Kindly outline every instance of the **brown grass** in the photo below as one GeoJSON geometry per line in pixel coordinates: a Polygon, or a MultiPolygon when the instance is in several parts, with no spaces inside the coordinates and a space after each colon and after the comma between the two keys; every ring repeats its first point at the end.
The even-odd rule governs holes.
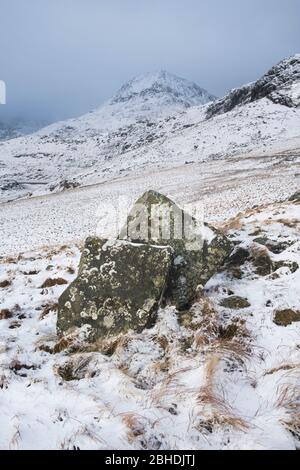
{"type": "Polygon", "coordinates": [[[143,421],[143,417],[139,415],[132,412],[128,412],[120,414],[122,421],[126,426],[128,428],[127,437],[129,442],[131,442],[136,438],[144,434],[145,428],[145,427],[142,421],[143,421]]]}
{"type": "Polygon", "coordinates": [[[214,380],[217,368],[221,358],[217,355],[213,355],[208,360],[206,364],[205,377],[205,385],[201,387],[197,397],[197,404],[200,405],[210,406],[212,414],[211,422],[218,425],[226,425],[234,427],[244,431],[249,427],[245,420],[240,417],[236,416],[233,410],[223,397],[217,394],[214,389],[214,380]]]}
{"type": "Polygon", "coordinates": [[[286,412],[286,416],[281,420],[282,424],[289,430],[296,439],[300,442],[300,390],[299,386],[293,386],[290,384],[286,384],[279,387],[277,391],[278,393],[278,397],[275,405],[279,408],[283,408],[286,412]]]}
{"type": "Polygon", "coordinates": [[[300,220],[298,219],[276,219],[278,220],[274,221],[282,224],[290,228],[297,228],[300,224],[300,220]]]}
{"type": "Polygon", "coordinates": [[[289,371],[300,368],[300,364],[284,364],[278,367],[267,370],[264,374],[264,376],[271,375],[280,371],[289,371]]]}
{"type": "Polygon", "coordinates": [[[241,219],[243,218],[243,215],[242,214],[238,214],[238,215],[230,219],[220,227],[220,230],[225,234],[233,230],[241,230],[243,226],[243,223],[241,219]]]}
{"type": "Polygon", "coordinates": [[[86,356],[78,355],[80,356],[73,357],[68,361],[62,365],[58,366],[56,369],[56,371],[61,378],[66,381],[79,380],[83,378],[87,375],[91,377],[93,376],[93,372],[88,371],[88,366],[91,360],[91,356],[86,356]]]}
{"type": "Polygon", "coordinates": [[[68,284],[68,281],[62,278],[49,278],[44,281],[44,282],[41,286],[41,288],[48,288],[53,287],[59,285],[63,285],[68,284]]]}
{"type": "Polygon", "coordinates": [[[43,306],[43,310],[41,314],[40,315],[39,319],[42,320],[52,311],[57,311],[58,305],[57,303],[53,302],[48,304],[47,304],[43,306]]]}

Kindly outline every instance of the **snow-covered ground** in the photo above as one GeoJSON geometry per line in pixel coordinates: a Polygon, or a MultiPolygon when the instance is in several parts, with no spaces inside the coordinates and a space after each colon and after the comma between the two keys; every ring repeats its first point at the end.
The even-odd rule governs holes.
{"type": "Polygon", "coordinates": [[[280,309],[300,310],[300,266],[300,204],[281,202],[250,210],[223,224],[223,229],[238,245],[253,255],[241,266],[230,266],[212,278],[190,313],[180,316],[171,306],[161,310],[155,327],[140,334],[127,334],[105,351],[90,351],[85,343],[86,329],[75,333],[62,343],[56,336],[56,303],[65,286],[75,278],[81,247],[74,245],[28,252],[19,256],[2,258],[0,268],[0,302],[1,306],[0,341],[0,448],[5,449],[219,449],[294,449],[299,446],[300,389],[299,385],[300,347],[299,343],[300,321],[285,327],[273,323],[275,312],[280,309]],[[253,254],[266,249],[253,240],[265,235],[280,247],[281,254],[266,253],[273,266],[270,273],[257,274],[253,254]],[[220,304],[233,295],[246,298],[250,306],[239,310],[226,308],[220,304]]]}

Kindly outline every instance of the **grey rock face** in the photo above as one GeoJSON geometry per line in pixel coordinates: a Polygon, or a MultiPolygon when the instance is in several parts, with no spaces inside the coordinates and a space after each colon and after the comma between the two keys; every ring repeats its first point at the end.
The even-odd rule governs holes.
{"type": "Polygon", "coordinates": [[[223,114],[232,110],[237,106],[244,105],[258,100],[262,98],[267,98],[275,103],[290,107],[296,107],[300,106],[300,95],[299,91],[300,73],[300,54],[299,54],[284,60],[272,68],[260,79],[255,82],[233,90],[223,98],[214,102],[208,107],[207,114],[207,119],[219,114],[223,114]],[[296,84],[298,87],[296,90],[296,84]]]}
{"type": "Polygon", "coordinates": [[[154,247],[150,245],[138,245],[119,240],[111,241],[91,237],[87,239],[80,262],[78,277],[67,289],[62,295],[59,300],[57,329],[59,333],[65,332],[72,327],[79,327],[85,324],[92,325],[93,339],[116,335],[129,330],[140,331],[152,324],[165,287],[171,262],[171,249],[167,247],[154,247]]]}

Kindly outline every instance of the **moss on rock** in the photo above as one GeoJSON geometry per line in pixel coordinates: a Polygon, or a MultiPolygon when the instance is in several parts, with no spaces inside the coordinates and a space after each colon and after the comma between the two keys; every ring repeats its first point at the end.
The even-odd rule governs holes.
{"type": "Polygon", "coordinates": [[[274,318],[273,320],[276,325],[285,327],[290,325],[295,322],[300,322],[300,311],[298,311],[291,309],[285,309],[283,310],[277,310],[275,313],[274,318]]]}
{"type": "Polygon", "coordinates": [[[220,305],[226,308],[233,309],[242,309],[250,307],[250,304],[247,299],[237,296],[231,296],[226,298],[221,301],[220,305]]]}

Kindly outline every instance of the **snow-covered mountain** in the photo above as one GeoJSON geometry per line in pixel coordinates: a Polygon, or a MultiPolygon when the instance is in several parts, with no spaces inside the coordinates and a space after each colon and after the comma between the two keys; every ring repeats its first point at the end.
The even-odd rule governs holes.
{"type": "Polygon", "coordinates": [[[161,71],[140,76],[134,78],[120,88],[115,95],[100,107],[78,118],[68,120],[64,123],[57,123],[44,130],[51,132],[64,130],[65,126],[67,127],[68,135],[72,129],[74,133],[82,133],[94,131],[112,131],[144,119],[157,119],[186,109],[192,106],[205,104],[216,99],[215,97],[194,83],[162,70],[161,71]]]}
{"type": "MultiPolygon", "coordinates": [[[[300,56],[296,55],[292,58],[284,60],[256,82],[231,92],[221,100],[208,103],[213,97],[196,85],[163,72],[134,79],[122,87],[117,94],[101,107],[79,118],[51,125],[32,135],[2,143],[0,147],[0,172],[1,182],[0,199],[6,200],[34,193],[42,193],[102,182],[129,175],[136,176],[144,172],[172,168],[186,163],[195,164],[216,160],[225,160],[234,156],[248,155],[252,152],[254,156],[274,155],[300,148],[299,66],[300,56]]],[[[294,155],[295,163],[299,155],[298,150],[294,155]]]]}
{"type": "Polygon", "coordinates": [[[149,111],[153,112],[153,102],[159,103],[164,108],[176,110],[183,108],[187,108],[194,105],[205,104],[215,99],[215,97],[194,83],[182,78],[178,77],[163,70],[156,73],[144,75],[133,79],[124,85],[109,102],[110,105],[121,103],[131,103],[135,106],[140,106],[140,102],[149,103],[148,107],[149,111]]]}

